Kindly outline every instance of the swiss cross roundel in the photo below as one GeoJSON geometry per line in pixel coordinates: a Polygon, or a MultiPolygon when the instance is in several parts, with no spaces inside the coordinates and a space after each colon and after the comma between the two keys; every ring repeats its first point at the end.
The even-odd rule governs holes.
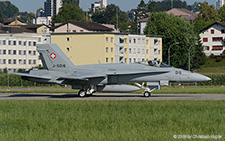
{"type": "Polygon", "coordinates": [[[56,54],[55,53],[51,53],[50,55],[51,59],[55,59],[56,58],[56,54]]]}

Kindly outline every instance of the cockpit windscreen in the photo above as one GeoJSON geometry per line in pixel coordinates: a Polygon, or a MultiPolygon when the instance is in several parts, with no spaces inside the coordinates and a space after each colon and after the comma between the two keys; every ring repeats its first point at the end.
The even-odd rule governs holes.
{"type": "Polygon", "coordinates": [[[137,63],[149,66],[158,67],[171,67],[171,66],[158,60],[145,60],[147,61],[143,61],[137,62],[137,63]]]}

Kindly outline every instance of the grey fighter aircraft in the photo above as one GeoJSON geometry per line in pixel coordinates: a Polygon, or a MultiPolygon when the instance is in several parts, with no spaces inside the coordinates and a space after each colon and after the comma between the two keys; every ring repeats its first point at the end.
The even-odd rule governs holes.
{"type": "Polygon", "coordinates": [[[144,87],[140,83],[146,82],[147,86],[144,92],[144,96],[147,97],[151,96],[152,89],[150,89],[150,86],[154,86],[167,85],[171,82],[199,82],[211,80],[211,79],[203,75],[180,69],[172,67],[159,61],[144,61],[135,63],[125,64],[117,63],[119,64],[99,64],[87,65],[75,66],[63,52],[56,44],[41,44],[36,46],[39,53],[43,64],[44,69],[39,70],[35,69],[28,72],[30,73],[13,73],[19,75],[24,79],[37,82],[57,84],[64,85],[71,85],[73,89],[81,89],[78,93],[79,97],[84,97],[88,95],[92,95],[95,91],[112,92],[127,92],[136,91],[144,87]],[[133,82],[138,86],[130,85],[126,85],[127,82],[133,82]]]}

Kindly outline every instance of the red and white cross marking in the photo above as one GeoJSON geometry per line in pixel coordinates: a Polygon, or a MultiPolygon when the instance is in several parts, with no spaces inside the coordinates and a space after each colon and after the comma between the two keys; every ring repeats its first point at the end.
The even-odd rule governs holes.
{"type": "Polygon", "coordinates": [[[55,59],[56,58],[56,54],[55,53],[51,53],[50,55],[51,59],[55,59]]]}

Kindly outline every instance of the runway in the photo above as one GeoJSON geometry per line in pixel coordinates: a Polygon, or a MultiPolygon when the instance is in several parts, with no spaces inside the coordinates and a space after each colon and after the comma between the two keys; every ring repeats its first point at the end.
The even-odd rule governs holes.
{"type": "Polygon", "coordinates": [[[36,93],[23,93],[25,94],[19,93],[0,93],[0,100],[98,100],[116,100],[120,101],[127,100],[150,100],[148,101],[155,100],[202,100],[225,100],[225,94],[152,94],[152,96],[150,97],[143,97],[143,95],[142,94],[118,93],[98,93],[88,97],[82,98],[81,98],[76,94],[56,93],[51,94],[49,93],[42,94],[36,93]]]}

